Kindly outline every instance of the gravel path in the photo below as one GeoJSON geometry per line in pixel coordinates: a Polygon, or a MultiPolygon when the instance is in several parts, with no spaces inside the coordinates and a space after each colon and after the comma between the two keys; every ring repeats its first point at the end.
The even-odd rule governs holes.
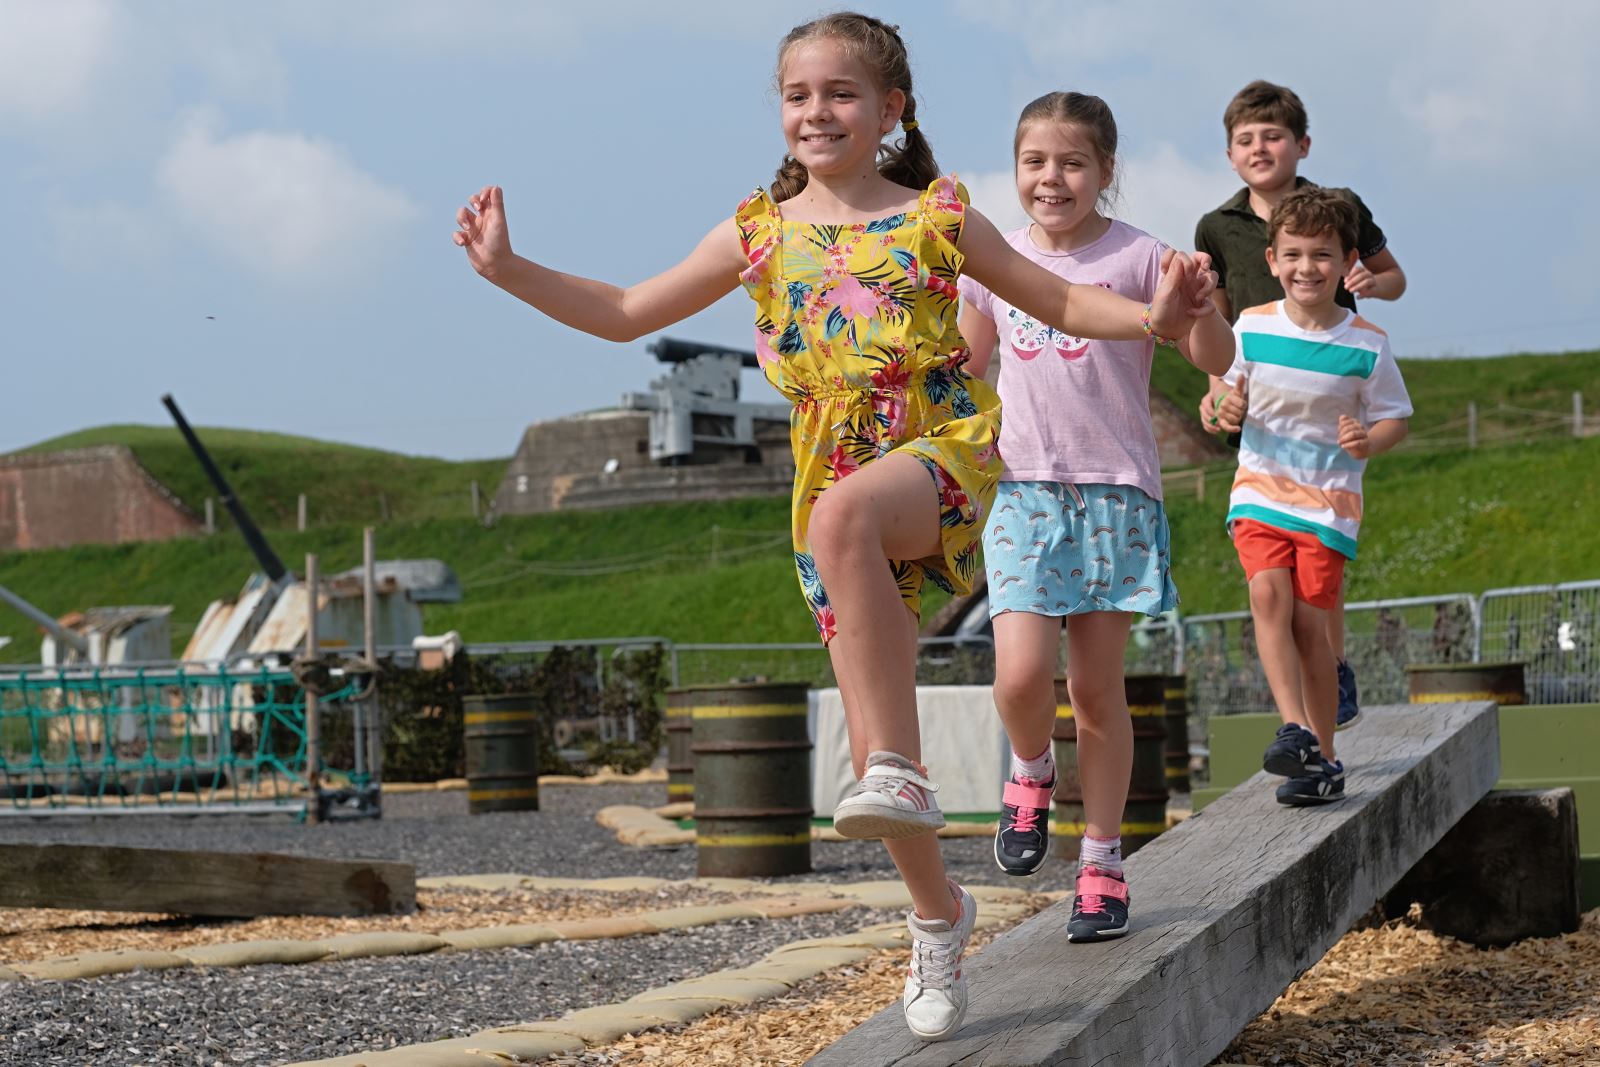
{"type": "MultiPolygon", "coordinates": [[[[312,826],[295,823],[288,816],[0,817],[0,842],[70,842],[232,851],[271,851],[324,857],[385,859],[413,863],[418,877],[472,873],[512,873],[585,878],[632,875],[679,879],[695,877],[694,848],[644,850],[622,846],[594,823],[593,813],[605,805],[632,804],[653,807],[666,803],[664,785],[546,786],[538,812],[467,815],[464,791],[396,795],[385,798],[383,819],[312,826]]],[[[883,846],[877,842],[814,842],[812,879],[855,881],[898,877],[883,846]]],[[[1013,884],[994,864],[990,839],[960,838],[942,842],[952,877],[974,884],[1013,884]]],[[[1068,889],[1068,863],[1049,863],[1044,874],[1028,881],[1027,888],[1042,891],[1068,889]]]]}
{"type": "Polygon", "coordinates": [[[773,921],[742,921],[651,936],[580,942],[553,942],[525,949],[373,959],[284,967],[143,972],[84,981],[0,983],[0,1064],[34,1067],[207,1067],[280,1064],[465,1035],[490,1027],[553,1017],[573,1008],[622,1000],[644,990],[719,969],[748,965],[780,945],[799,938],[829,936],[899,917],[886,912],[853,909],[844,912],[773,921]]]}

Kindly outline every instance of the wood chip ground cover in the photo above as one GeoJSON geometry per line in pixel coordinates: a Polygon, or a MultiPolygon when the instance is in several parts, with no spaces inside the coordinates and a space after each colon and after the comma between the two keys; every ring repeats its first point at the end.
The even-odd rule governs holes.
{"type": "Polygon", "coordinates": [[[231,920],[116,912],[45,909],[0,909],[0,963],[17,963],[96,951],[127,948],[165,950],[207,944],[263,939],[311,939],[370,931],[436,933],[446,930],[560,920],[603,918],[681,906],[723,903],[739,898],[734,894],[687,885],[640,891],[524,890],[492,891],[418,889],[418,911],[410,915],[357,917],[274,916],[231,920]]]}
{"type": "MultiPolygon", "coordinates": [[[[1349,934],[1239,1036],[1217,1063],[1309,1067],[1490,1064],[1517,1067],[1600,1064],[1600,912],[1589,912],[1580,931],[1562,938],[1528,941],[1500,950],[1482,950],[1426,931],[1405,920],[1349,934]]],[[[648,1032],[552,1061],[565,1067],[687,1067],[760,1064],[766,1067],[799,1064],[901,996],[908,951],[890,950],[801,984],[791,994],[747,1009],[719,1012],[678,1030],[648,1032]]]]}

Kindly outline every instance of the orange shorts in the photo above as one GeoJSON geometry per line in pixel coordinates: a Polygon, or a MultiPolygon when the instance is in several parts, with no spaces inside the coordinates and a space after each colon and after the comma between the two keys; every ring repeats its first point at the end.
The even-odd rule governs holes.
{"type": "Polygon", "coordinates": [[[1290,570],[1294,598],[1315,607],[1329,610],[1336,604],[1342,583],[1346,556],[1322,543],[1314,534],[1286,530],[1251,520],[1239,519],[1232,523],[1232,537],[1241,563],[1249,581],[1262,571],[1282,568],[1290,570]]]}

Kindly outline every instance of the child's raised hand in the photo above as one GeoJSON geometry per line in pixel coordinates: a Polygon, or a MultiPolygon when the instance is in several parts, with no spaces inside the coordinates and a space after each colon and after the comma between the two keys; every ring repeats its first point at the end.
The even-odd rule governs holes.
{"type": "Polygon", "coordinates": [[[1341,415],[1338,423],[1339,433],[1338,440],[1339,446],[1351,456],[1359,460],[1364,460],[1370,457],[1370,444],[1367,428],[1349,415],[1341,415]]]}
{"type": "Polygon", "coordinates": [[[1194,263],[1187,256],[1169,249],[1162,257],[1162,270],[1157,289],[1151,302],[1150,317],[1150,328],[1159,337],[1174,340],[1188,334],[1196,317],[1191,312],[1192,305],[1188,293],[1194,282],[1194,263]]]}
{"type": "Polygon", "coordinates": [[[1247,391],[1247,380],[1241,379],[1237,387],[1223,395],[1217,403],[1212,422],[1214,429],[1219,432],[1234,433],[1240,432],[1248,408],[1247,391]]]}
{"type": "Polygon", "coordinates": [[[1219,277],[1213,267],[1210,255],[1204,252],[1195,252],[1192,257],[1194,266],[1194,278],[1189,293],[1191,301],[1190,314],[1197,318],[1201,318],[1216,311],[1215,305],[1211,298],[1219,283],[1219,277]]]}
{"type": "Polygon", "coordinates": [[[489,278],[499,265],[510,258],[512,254],[505,214],[502,189],[497,186],[488,186],[471,197],[467,206],[461,208],[457,214],[458,229],[453,235],[454,242],[465,249],[470,263],[479,274],[489,278]]]}
{"type": "Polygon", "coordinates": [[[1354,296],[1363,297],[1370,297],[1376,285],[1376,277],[1373,272],[1358,260],[1346,275],[1343,280],[1346,290],[1354,296]]]}

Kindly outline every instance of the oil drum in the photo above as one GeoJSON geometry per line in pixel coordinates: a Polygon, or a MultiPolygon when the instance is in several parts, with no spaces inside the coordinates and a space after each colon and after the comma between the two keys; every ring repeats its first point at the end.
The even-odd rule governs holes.
{"type": "MultiPolygon", "coordinates": [[[[1125,691],[1133,728],[1133,761],[1129,793],[1120,828],[1123,855],[1130,854],[1165,830],[1167,794],[1165,754],[1166,738],[1165,675],[1136,675],[1125,678],[1125,691]]],[[[1057,776],[1053,833],[1058,839],[1060,856],[1073,861],[1078,857],[1086,823],[1078,758],[1076,721],[1070,701],[1066,677],[1056,679],[1057,718],[1053,734],[1057,776]]]]}
{"type": "Polygon", "coordinates": [[[538,713],[531,694],[468,695],[463,698],[465,772],[468,784],[468,807],[471,814],[539,809],[538,777],[539,767],[538,713]]]}

